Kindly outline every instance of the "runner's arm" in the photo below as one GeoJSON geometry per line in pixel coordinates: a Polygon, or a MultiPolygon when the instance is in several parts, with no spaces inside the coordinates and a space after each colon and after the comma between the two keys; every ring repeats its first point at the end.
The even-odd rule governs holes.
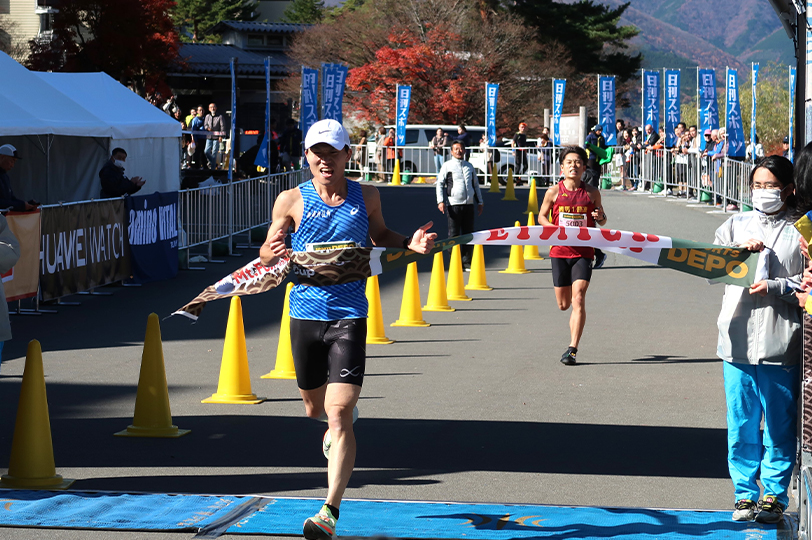
{"type": "Polygon", "coordinates": [[[595,209],[592,213],[592,216],[596,223],[601,227],[606,224],[607,220],[606,214],[602,207],[602,199],[599,190],[591,186],[590,187],[590,195],[595,205],[595,209]]]}
{"type": "Polygon", "coordinates": [[[544,226],[554,226],[548,219],[553,204],[558,194],[558,186],[556,185],[546,191],[538,216],[538,224],[544,226]]]}
{"type": "Polygon", "coordinates": [[[279,257],[286,255],[287,249],[285,242],[285,237],[290,226],[295,224],[293,212],[297,204],[301,202],[301,196],[297,188],[296,190],[288,190],[281,193],[275,202],[272,214],[272,222],[265,241],[260,248],[260,259],[263,265],[268,266],[272,266],[278,262],[279,257]]]}
{"type": "Polygon", "coordinates": [[[393,231],[386,226],[382,211],[379,191],[376,187],[368,185],[362,185],[363,195],[369,221],[368,233],[374,245],[380,247],[405,248],[423,254],[427,253],[433,249],[437,234],[427,232],[433,224],[431,221],[417,230],[409,237],[393,231]]]}

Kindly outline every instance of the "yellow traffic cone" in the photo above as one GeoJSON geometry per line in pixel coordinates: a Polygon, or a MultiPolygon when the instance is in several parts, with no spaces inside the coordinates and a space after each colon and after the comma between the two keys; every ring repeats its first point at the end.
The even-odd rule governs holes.
{"type": "Polygon", "coordinates": [[[56,474],[51,434],[41,349],[40,343],[33,339],[28,346],[13,436],[8,473],[0,478],[0,487],[19,489],[48,489],[52,490],[65,489],[73,483],[73,479],[65,479],[56,474]]]}
{"type": "Polygon", "coordinates": [[[465,287],[465,290],[481,290],[488,291],[494,289],[487,284],[486,278],[484,256],[484,250],[482,245],[474,245],[471,267],[471,270],[468,283],[465,287]]]}
{"type": "Polygon", "coordinates": [[[506,188],[504,197],[501,199],[504,201],[517,201],[515,195],[513,173],[513,171],[510,167],[508,170],[506,188]]]}
{"type": "Polygon", "coordinates": [[[461,245],[453,245],[449,268],[447,288],[447,299],[450,301],[471,301],[472,299],[465,294],[461,253],[461,245]]]}
{"type": "Polygon", "coordinates": [[[385,336],[385,333],[382,312],[378,276],[367,277],[366,286],[366,295],[368,302],[367,336],[366,341],[367,344],[390,344],[395,342],[385,336]]]}
{"type": "Polygon", "coordinates": [[[250,404],[257,404],[262,402],[265,398],[259,398],[251,392],[251,387],[243,320],[240,297],[234,296],[231,300],[217,392],[208,398],[204,399],[201,403],[250,404]]]}
{"type": "Polygon", "coordinates": [[[124,430],[113,434],[117,436],[163,438],[175,438],[188,434],[190,430],[180,429],[172,423],[165,369],[159,319],[156,313],[151,313],[148,318],[137,390],[133,423],[124,430]]]}
{"type": "Polygon", "coordinates": [[[296,379],[295,368],[293,358],[290,331],[290,316],[289,299],[293,284],[290,281],[286,286],[286,290],[277,349],[276,360],[274,369],[260,378],[271,379],[296,379]]]}
{"type": "MultiPolygon", "coordinates": [[[[545,260],[539,253],[539,249],[537,245],[525,245],[523,255],[524,260],[545,260]]],[[[536,225],[534,218],[534,213],[530,212],[528,215],[528,219],[527,226],[531,227],[536,225]]]]}
{"type": "Polygon", "coordinates": [[[445,273],[443,257],[443,251],[435,252],[427,304],[422,309],[426,311],[439,311],[446,312],[455,311],[455,308],[449,307],[446,291],[445,273]]]}
{"type": "Polygon", "coordinates": [[[391,183],[393,185],[402,185],[400,175],[400,160],[396,159],[395,161],[391,183]]]}
{"type": "MultiPolygon", "coordinates": [[[[530,272],[525,269],[522,245],[513,245],[511,248],[508,269],[500,271],[498,273],[519,274],[525,274],[530,272]]],[[[519,227],[520,223],[516,221],[514,226],[519,227]]]]}
{"type": "Polygon", "coordinates": [[[537,192],[536,186],[536,182],[535,178],[531,178],[529,188],[529,194],[527,210],[523,213],[527,214],[531,213],[534,214],[538,214],[539,208],[537,192]]]}
{"type": "Polygon", "coordinates": [[[402,326],[407,327],[427,327],[431,325],[423,320],[422,311],[420,305],[420,297],[418,275],[416,262],[408,263],[406,275],[400,315],[399,319],[390,325],[394,327],[402,326]]]}
{"type": "Polygon", "coordinates": [[[489,192],[494,193],[500,193],[500,188],[498,179],[497,168],[495,162],[492,167],[491,174],[491,180],[489,192]]]}

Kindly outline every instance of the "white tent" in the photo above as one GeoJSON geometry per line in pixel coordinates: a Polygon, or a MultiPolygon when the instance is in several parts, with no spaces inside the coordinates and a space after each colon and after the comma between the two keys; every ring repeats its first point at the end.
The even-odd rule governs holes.
{"type": "Polygon", "coordinates": [[[123,147],[128,154],[126,171],[129,176],[142,176],[147,182],[141,193],[178,190],[180,185],[180,124],[114,80],[104,73],[47,73],[31,72],[6,55],[0,52],[0,144],[12,143],[23,157],[10,174],[15,195],[24,199],[34,198],[43,203],[86,200],[99,197],[100,186],[98,172],[114,147],[123,147]]]}

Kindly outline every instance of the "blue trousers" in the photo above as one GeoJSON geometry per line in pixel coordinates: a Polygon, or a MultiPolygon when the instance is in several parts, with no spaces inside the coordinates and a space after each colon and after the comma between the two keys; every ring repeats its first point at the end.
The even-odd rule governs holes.
{"type": "Polygon", "coordinates": [[[774,495],[785,508],[788,503],[788,491],[797,451],[797,402],[799,391],[799,365],[787,366],[754,365],[723,362],[725,391],[727,406],[728,444],[728,464],[735,491],[735,500],[746,499],[757,501],[760,493],[757,479],[761,479],[765,495],[774,495]],[[762,414],[764,418],[763,435],[760,429],[762,414]]]}
{"type": "Polygon", "coordinates": [[[432,157],[434,157],[434,162],[436,169],[436,174],[438,174],[445,160],[443,154],[436,154],[432,157]]]}

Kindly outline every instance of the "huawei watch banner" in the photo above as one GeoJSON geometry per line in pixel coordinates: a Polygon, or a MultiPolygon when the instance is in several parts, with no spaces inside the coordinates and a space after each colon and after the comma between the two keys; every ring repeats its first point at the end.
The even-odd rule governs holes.
{"type": "Polygon", "coordinates": [[[485,111],[486,127],[489,146],[495,146],[497,141],[496,136],[496,115],[499,87],[499,83],[486,83],[486,98],[485,111]]]}
{"type": "Polygon", "coordinates": [[[411,93],[411,85],[406,85],[402,86],[398,84],[396,92],[397,93],[396,106],[396,146],[404,146],[406,142],[405,138],[407,121],[409,113],[411,93]]]}
{"type": "Polygon", "coordinates": [[[112,199],[64,206],[47,207],[42,210],[41,238],[39,255],[41,295],[44,300],[54,299],[125,279],[130,276],[130,257],[127,242],[128,231],[124,199],[112,199]]]}
{"type": "Polygon", "coordinates": [[[560,146],[561,141],[560,130],[561,117],[563,113],[563,105],[565,97],[566,79],[553,79],[553,116],[552,120],[553,142],[554,146],[560,146]]]}
{"type": "MultiPolygon", "coordinates": [[[[702,136],[706,130],[713,130],[719,128],[719,122],[715,75],[715,69],[698,69],[697,87],[700,130],[702,136]]],[[[700,149],[705,150],[706,141],[701,135],[700,139],[700,149]]]]}
{"type": "Polygon", "coordinates": [[[174,278],[178,271],[178,192],[156,193],[151,195],[141,196],[132,196],[125,199],[128,222],[127,236],[129,241],[133,280],[138,283],[146,283],[174,278]]]}
{"type": "Polygon", "coordinates": [[[339,64],[322,63],[322,119],[333,119],[343,124],[343,116],[342,112],[343,96],[348,70],[347,66],[339,64]]]}
{"type": "Polygon", "coordinates": [[[300,118],[300,128],[305,135],[311,126],[319,120],[318,115],[318,70],[302,66],[301,91],[300,118]]]}
{"type": "Polygon", "coordinates": [[[172,314],[183,315],[196,320],[207,302],[217,299],[262,293],[274,288],[283,282],[291,269],[300,284],[314,286],[326,286],[356,281],[396,269],[459,244],[548,246],[555,245],[596,247],[697,276],[724,283],[748,287],[753,283],[759,254],[743,250],[649,234],[593,228],[545,226],[532,226],[486,230],[438,241],[430,254],[422,255],[409,250],[393,248],[348,248],[322,252],[290,252],[290,259],[280,259],[274,267],[263,266],[258,258],[207,288],[193,300],[172,314]]]}
{"type": "Polygon", "coordinates": [[[651,125],[655,134],[659,129],[659,89],[660,73],[657,71],[651,71],[643,70],[643,125],[651,125]]]}
{"type": "Polygon", "coordinates": [[[675,128],[681,122],[680,99],[680,78],[681,74],[679,70],[665,70],[665,131],[666,135],[665,146],[668,148],[674,148],[678,143],[675,128]]]}
{"type": "Polygon", "coordinates": [[[727,155],[731,157],[745,157],[745,146],[742,119],[738,88],[737,70],[728,68],[726,73],[726,122],[728,142],[728,150],[727,155]]]}
{"type": "Polygon", "coordinates": [[[39,270],[41,213],[39,209],[31,212],[6,212],[6,219],[10,230],[19,242],[20,248],[20,258],[12,269],[2,276],[5,295],[8,302],[36,296],[39,283],[39,270]]]}
{"type": "Polygon", "coordinates": [[[752,159],[755,160],[756,119],[757,103],[757,87],[759,67],[759,63],[752,63],[751,72],[751,112],[750,135],[750,141],[753,146],[752,159]]]}
{"type": "Polygon", "coordinates": [[[607,145],[612,146],[616,144],[616,126],[615,81],[615,76],[599,76],[598,81],[598,101],[599,123],[602,127],[603,135],[607,145]]]}

